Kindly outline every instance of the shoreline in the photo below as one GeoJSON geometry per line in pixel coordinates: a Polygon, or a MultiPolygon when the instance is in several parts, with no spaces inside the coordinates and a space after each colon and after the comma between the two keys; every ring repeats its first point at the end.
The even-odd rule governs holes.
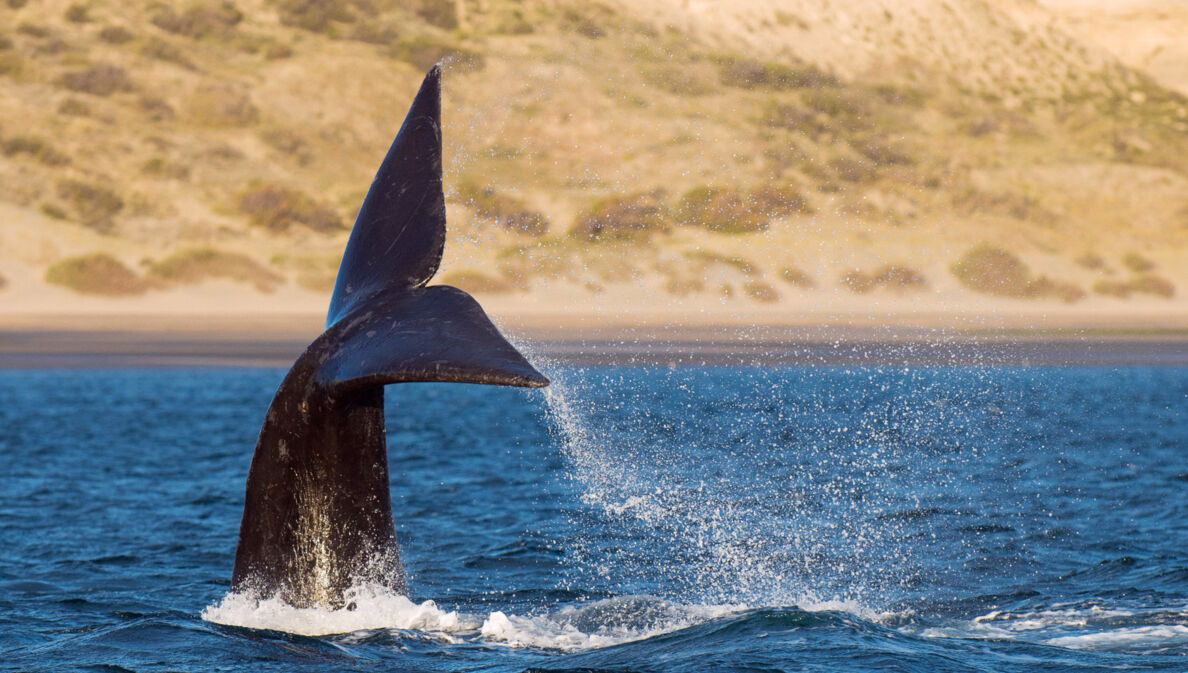
{"type": "MultiPolygon", "coordinates": [[[[658,366],[834,365],[1113,366],[1188,366],[1188,328],[1173,324],[1137,328],[1129,325],[941,327],[923,325],[830,323],[802,324],[618,324],[569,315],[548,322],[495,316],[505,333],[532,358],[559,365],[582,366],[615,365],[658,366]]],[[[17,316],[0,317],[0,369],[70,369],[170,367],[288,367],[321,330],[321,315],[295,314],[263,316],[17,316]]]]}

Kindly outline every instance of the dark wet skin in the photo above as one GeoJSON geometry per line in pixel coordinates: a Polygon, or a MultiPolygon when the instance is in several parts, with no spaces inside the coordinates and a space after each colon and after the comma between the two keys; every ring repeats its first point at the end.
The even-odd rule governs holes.
{"type": "Polygon", "coordinates": [[[282,598],[294,606],[341,607],[346,589],[369,582],[403,593],[407,587],[397,544],[390,498],[384,420],[383,385],[402,382],[441,381],[539,387],[549,383],[503,338],[475,300],[461,290],[446,286],[424,287],[439,266],[445,237],[445,208],[441,182],[440,73],[436,66],[428,75],[362,206],[344,256],[324,333],[297,360],[277,391],[263,424],[250,469],[231,589],[282,598]]]}

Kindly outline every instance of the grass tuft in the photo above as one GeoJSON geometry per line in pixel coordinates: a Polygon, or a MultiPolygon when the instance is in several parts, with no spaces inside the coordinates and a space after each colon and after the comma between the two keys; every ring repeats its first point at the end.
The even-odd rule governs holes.
{"type": "Polygon", "coordinates": [[[67,155],[58,151],[41,138],[25,136],[19,136],[0,140],[0,154],[11,157],[20,154],[25,154],[48,166],[64,166],[71,164],[71,158],[67,155]]]}
{"type": "Polygon", "coordinates": [[[1008,297],[1033,299],[1051,297],[1070,303],[1082,299],[1086,294],[1080,287],[1072,283],[1043,276],[1033,278],[1027,266],[1015,255],[1007,251],[987,245],[982,245],[969,250],[951,267],[951,271],[964,286],[977,292],[1008,297]]]}
{"type": "Polygon", "coordinates": [[[543,214],[528,207],[526,203],[517,197],[499,193],[492,188],[469,184],[461,187],[459,191],[464,204],[472,208],[477,216],[485,220],[491,221],[503,228],[514,233],[537,237],[544,235],[549,230],[549,222],[543,214]]]}
{"type": "Polygon", "coordinates": [[[1152,261],[1136,252],[1129,252],[1123,257],[1122,262],[1127,269],[1136,273],[1143,273],[1154,269],[1155,265],[1152,261]]]}
{"type": "Polygon", "coordinates": [[[75,71],[64,74],[59,81],[66,88],[73,91],[104,97],[117,93],[133,90],[133,84],[126,70],[119,66],[101,63],[80,71],[75,71]]]}
{"type": "Polygon", "coordinates": [[[811,275],[804,271],[798,268],[789,266],[782,269],[779,276],[786,282],[791,285],[803,289],[810,289],[815,288],[816,284],[811,275]]]}

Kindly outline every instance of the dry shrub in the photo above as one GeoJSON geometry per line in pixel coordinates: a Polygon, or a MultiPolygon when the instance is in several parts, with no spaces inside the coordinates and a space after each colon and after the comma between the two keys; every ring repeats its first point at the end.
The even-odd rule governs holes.
{"type": "Polygon", "coordinates": [[[232,37],[238,24],[243,20],[244,16],[233,3],[224,1],[211,3],[196,4],[179,13],[167,5],[160,8],[151,19],[152,24],[168,32],[196,39],[211,37],[226,39],[232,37]]]}
{"type": "Polygon", "coordinates": [[[341,230],[344,225],[339,215],[334,210],[319,204],[303,193],[279,184],[263,183],[248,188],[239,194],[237,206],[240,213],[248,216],[251,224],[276,232],[286,231],[295,224],[304,226],[318,232],[329,233],[341,230]]]}
{"type": "Polygon", "coordinates": [[[1057,298],[1067,303],[1072,303],[1084,298],[1086,293],[1078,286],[1070,282],[1053,279],[1046,276],[1041,276],[1028,283],[1026,297],[1033,298],[1052,297],[1057,298]]]}
{"type": "Polygon", "coordinates": [[[1130,287],[1133,292],[1144,294],[1150,294],[1169,299],[1173,297],[1175,293],[1175,285],[1165,278],[1157,275],[1148,273],[1134,278],[1130,282],[1130,287]]]}
{"type": "Polygon", "coordinates": [[[1093,251],[1087,251],[1073,260],[1077,265],[1090,270],[1103,270],[1106,265],[1105,259],[1093,251]]]}
{"type": "Polygon", "coordinates": [[[610,197],[597,201],[579,215],[571,233],[587,242],[612,239],[626,239],[649,236],[653,232],[667,230],[670,217],[669,211],[662,201],[662,192],[652,191],[622,196],[610,197]]]}
{"type": "Polygon", "coordinates": [[[1018,257],[1007,251],[986,245],[982,245],[969,250],[951,267],[951,271],[964,286],[977,292],[1014,297],[1026,297],[1028,284],[1030,280],[1030,270],[1018,257]]]}
{"type": "Polygon", "coordinates": [[[0,51],[0,75],[10,75],[14,76],[20,73],[23,68],[24,63],[22,58],[16,51],[10,50],[0,51]]]}
{"type": "Polygon", "coordinates": [[[348,0],[279,0],[278,5],[281,22],[285,25],[291,26],[314,32],[333,33],[334,22],[350,22],[354,20],[355,3],[348,0]]]}
{"type": "Polygon", "coordinates": [[[780,273],[781,278],[790,285],[804,289],[810,289],[815,288],[816,284],[812,277],[807,272],[795,267],[784,267],[780,273]]]}
{"type": "Polygon", "coordinates": [[[162,157],[152,157],[144,162],[141,167],[141,172],[148,175],[175,180],[184,180],[188,178],[190,174],[190,170],[188,166],[173,163],[168,161],[162,157]]]}
{"type": "Polygon", "coordinates": [[[57,110],[59,114],[70,116],[87,116],[91,114],[91,109],[85,102],[75,98],[67,98],[59,105],[57,110]]]}
{"type": "Polygon", "coordinates": [[[1032,278],[1029,269],[1018,257],[1007,251],[983,244],[968,251],[951,267],[951,271],[964,286],[977,292],[1017,298],[1036,298],[1053,297],[1069,303],[1080,300],[1086,293],[1077,285],[1043,276],[1032,278]]]}
{"type": "Polygon", "coordinates": [[[142,55],[149,58],[179,65],[188,69],[193,69],[193,64],[182,49],[167,41],[151,37],[139,50],[142,55]]]}
{"type": "Polygon", "coordinates": [[[142,96],[138,101],[140,109],[144,112],[149,119],[153,121],[165,121],[173,119],[176,115],[174,109],[165,100],[152,96],[142,96]]]}
{"type": "Polygon", "coordinates": [[[201,248],[177,252],[161,261],[151,264],[148,270],[148,278],[153,284],[165,287],[180,285],[194,285],[211,278],[219,278],[251,284],[260,292],[271,293],[282,283],[282,277],[245,255],[208,248],[201,248]]]}
{"type": "Polygon", "coordinates": [[[447,70],[459,73],[466,73],[479,71],[486,67],[485,57],[480,53],[422,37],[416,37],[396,43],[389,51],[391,58],[410,63],[423,71],[440,62],[447,70]]]}
{"type": "Polygon", "coordinates": [[[414,3],[414,11],[421,18],[430,24],[446,30],[456,30],[459,26],[455,0],[420,0],[414,3]]]}
{"type": "Polygon", "coordinates": [[[674,66],[660,65],[643,70],[642,74],[645,82],[663,91],[679,96],[693,97],[706,95],[715,92],[715,87],[703,77],[697,70],[684,66],[674,66]]]}
{"type": "Polygon", "coordinates": [[[1110,280],[1099,280],[1091,287],[1094,293],[1117,298],[1122,299],[1128,298],[1132,290],[1130,284],[1124,281],[1110,280]]]}
{"type": "Polygon", "coordinates": [[[718,265],[726,266],[734,269],[745,275],[752,276],[760,276],[761,272],[755,264],[740,256],[729,256],[702,250],[684,251],[683,256],[696,264],[703,270],[709,266],[718,265]]]}
{"type": "Polygon", "coordinates": [[[718,58],[720,83],[729,86],[750,89],[786,90],[804,88],[815,88],[838,85],[838,79],[808,63],[798,63],[793,66],[773,63],[767,63],[730,57],[718,58]]]}
{"type": "Polygon", "coordinates": [[[48,166],[63,166],[71,164],[71,158],[67,155],[58,151],[41,138],[25,136],[20,136],[0,140],[0,153],[6,156],[13,156],[19,154],[25,154],[48,166]]]}
{"type": "Polygon", "coordinates": [[[883,138],[867,138],[851,143],[857,152],[877,166],[912,165],[916,163],[914,158],[903,148],[895,145],[883,138]]]}
{"type": "Polygon", "coordinates": [[[93,253],[64,259],[50,266],[47,270],[45,278],[48,283],[62,286],[80,293],[110,296],[122,296],[142,294],[148,287],[132,270],[107,253],[93,253]]]}
{"type": "Polygon", "coordinates": [[[472,208],[480,218],[494,222],[505,229],[515,233],[538,237],[547,233],[549,226],[547,218],[541,213],[531,209],[520,198],[496,192],[492,187],[479,187],[475,185],[465,185],[459,190],[464,204],[472,208]]]}
{"type": "Polygon", "coordinates": [[[115,227],[113,217],[124,208],[124,202],[117,194],[104,187],[73,180],[63,180],[57,184],[57,194],[70,205],[76,219],[81,223],[101,233],[111,233],[115,227]]]}
{"type": "Polygon", "coordinates": [[[875,282],[879,285],[900,291],[911,290],[919,290],[925,288],[928,284],[922,273],[904,265],[894,264],[885,266],[872,276],[875,282]]]}
{"type": "Polygon", "coordinates": [[[90,22],[91,18],[89,14],[89,9],[85,4],[75,3],[69,6],[64,13],[64,17],[67,21],[80,24],[90,22]]]}
{"type": "Polygon", "coordinates": [[[249,94],[227,85],[204,85],[195,91],[186,102],[187,117],[194,123],[202,125],[232,127],[251,125],[259,119],[259,110],[252,102],[249,94]]]}
{"type": "Polygon", "coordinates": [[[779,103],[771,103],[766,106],[760,123],[767,126],[786,130],[815,140],[825,134],[833,131],[833,127],[827,116],[815,113],[811,110],[793,104],[779,103]]]}
{"type": "Polygon", "coordinates": [[[134,87],[126,70],[119,66],[100,63],[92,66],[88,69],[66,73],[59,80],[64,87],[73,91],[99,96],[109,96],[115,93],[130,91],[134,87]]]}
{"type": "Polygon", "coordinates": [[[4,274],[0,274],[0,290],[2,290],[7,287],[8,283],[7,279],[2,275],[4,274]]]}
{"type": "Polygon", "coordinates": [[[6,35],[0,34],[0,51],[4,51],[13,49],[15,45],[12,39],[6,35]]]}
{"type": "Polygon", "coordinates": [[[987,213],[1007,216],[1024,221],[1033,219],[1048,220],[1052,218],[1051,214],[1041,207],[1035,199],[1029,195],[1007,192],[987,192],[972,188],[957,194],[954,198],[954,205],[966,213],[987,213]]]}
{"type": "Polygon", "coordinates": [[[777,185],[766,185],[751,193],[749,200],[751,208],[770,217],[780,217],[800,213],[810,212],[807,202],[801,193],[793,187],[777,185]]]}
{"type": "Polygon", "coordinates": [[[873,290],[877,287],[876,279],[872,275],[859,270],[851,270],[840,277],[839,282],[853,292],[859,294],[865,294],[873,290]]]}
{"type": "Polygon", "coordinates": [[[355,24],[349,35],[349,39],[362,42],[384,46],[390,46],[396,44],[400,37],[402,31],[395,23],[387,21],[367,21],[355,24]]]}
{"type": "Polygon", "coordinates": [[[852,183],[865,183],[874,180],[877,176],[874,165],[868,161],[846,157],[838,157],[828,161],[828,165],[840,180],[852,183]]]}
{"type": "Polygon", "coordinates": [[[873,124],[869,104],[860,92],[848,89],[836,88],[812,90],[805,92],[802,97],[803,102],[811,109],[827,116],[843,128],[850,131],[869,129],[873,124]]]}
{"type": "Polygon", "coordinates": [[[1142,273],[1153,270],[1156,265],[1150,260],[1136,252],[1129,252],[1123,257],[1122,262],[1127,269],[1136,273],[1142,273]]]}
{"type": "Polygon", "coordinates": [[[99,39],[110,44],[120,45],[125,44],[133,40],[136,36],[124,26],[112,26],[104,27],[98,34],[99,39]]]}
{"type": "Polygon", "coordinates": [[[512,284],[505,279],[471,270],[464,270],[448,273],[441,279],[444,284],[456,287],[468,293],[475,294],[503,294],[512,292],[515,288],[512,284]]]}
{"type": "Polygon", "coordinates": [[[699,186],[688,191],[680,198],[677,208],[677,217],[682,226],[694,226],[721,233],[748,233],[767,230],[768,222],[764,213],[755,211],[748,203],[744,195],[738,190],[726,187],[699,186]]]}
{"type": "Polygon", "coordinates": [[[295,157],[302,166],[310,160],[307,142],[296,132],[281,128],[263,130],[260,134],[261,139],[272,148],[287,155],[295,157]]]}
{"type": "Polygon", "coordinates": [[[743,289],[748,296],[757,301],[764,303],[770,303],[777,302],[780,297],[779,293],[773,286],[766,282],[758,280],[752,280],[744,282],[743,289]]]}
{"type": "Polygon", "coordinates": [[[46,202],[39,205],[39,211],[51,219],[60,220],[66,220],[68,217],[68,213],[59,206],[53,203],[46,202]]]}

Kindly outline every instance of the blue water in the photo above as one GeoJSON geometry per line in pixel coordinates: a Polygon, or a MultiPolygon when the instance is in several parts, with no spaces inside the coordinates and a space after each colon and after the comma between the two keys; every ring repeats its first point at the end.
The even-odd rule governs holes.
{"type": "Polygon", "coordinates": [[[244,482],[259,425],[283,370],[3,371],[0,381],[0,668],[20,670],[157,671],[603,670],[624,671],[985,671],[1188,670],[1188,368],[829,367],[825,368],[549,368],[556,385],[544,392],[442,384],[397,385],[387,388],[393,502],[414,604],[388,596],[361,596],[353,612],[300,613],[273,605],[225,601],[241,511],[244,482]],[[355,632],[310,636],[282,631],[324,632],[359,624],[355,632]]]}

